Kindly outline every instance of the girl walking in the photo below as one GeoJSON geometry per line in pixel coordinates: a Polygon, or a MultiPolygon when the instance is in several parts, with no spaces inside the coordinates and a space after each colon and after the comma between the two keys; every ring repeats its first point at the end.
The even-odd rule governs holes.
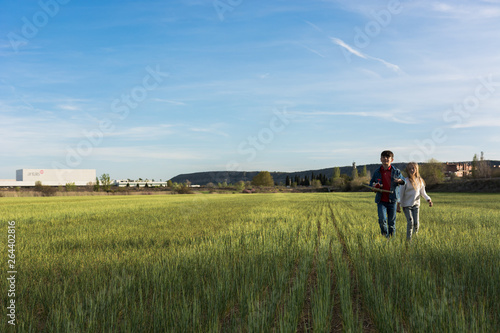
{"type": "Polygon", "coordinates": [[[419,229],[419,217],[420,197],[423,196],[432,208],[433,204],[432,201],[425,191],[425,183],[419,173],[419,169],[418,164],[414,162],[410,162],[406,167],[407,179],[406,183],[400,187],[400,199],[397,205],[397,212],[401,212],[401,207],[403,207],[403,211],[407,220],[407,240],[411,240],[413,234],[417,234],[419,229]]]}

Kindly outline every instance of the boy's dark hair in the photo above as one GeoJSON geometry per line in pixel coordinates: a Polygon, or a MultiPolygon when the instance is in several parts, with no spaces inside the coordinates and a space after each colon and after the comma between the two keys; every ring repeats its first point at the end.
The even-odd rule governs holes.
{"type": "Polygon", "coordinates": [[[381,157],[387,157],[394,158],[394,156],[393,152],[389,150],[386,150],[381,153],[381,157]]]}

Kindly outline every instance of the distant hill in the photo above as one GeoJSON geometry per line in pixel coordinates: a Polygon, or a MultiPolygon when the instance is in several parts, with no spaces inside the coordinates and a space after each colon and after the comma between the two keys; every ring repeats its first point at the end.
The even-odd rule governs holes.
{"type": "MultiPolygon", "coordinates": [[[[188,180],[193,184],[205,185],[209,183],[214,183],[214,184],[226,182],[228,183],[236,183],[240,181],[250,181],[261,171],[213,171],[211,172],[201,172],[185,174],[181,174],[171,179],[173,182],[182,183],[188,180]]],[[[288,175],[291,179],[298,175],[301,178],[308,176],[310,180],[312,174],[316,175],[323,174],[328,178],[332,178],[334,167],[321,169],[292,172],[270,172],[275,182],[279,184],[281,183],[285,184],[286,178],[288,175]]],[[[352,166],[344,166],[339,168],[341,173],[351,176],[352,166]]],[[[367,171],[371,173],[380,167],[380,163],[378,164],[371,164],[367,165],[367,171]]],[[[394,163],[395,166],[401,169],[405,167],[407,163],[394,163]]],[[[357,165],[358,172],[362,171],[363,165],[357,165]]]]}
{"type": "MultiPolygon", "coordinates": [[[[184,174],[181,174],[171,179],[173,182],[182,183],[188,180],[193,184],[204,185],[211,183],[217,184],[225,182],[234,184],[241,180],[244,181],[250,181],[261,171],[213,171],[209,172],[200,172],[184,174]]],[[[291,172],[270,172],[275,182],[285,184],[286,178],[288,176],[293,179],[297,175],[301,178],[308,176],[310,179],[312,174],[316,175],[323,174],[328,178],[332,177],[334,167],[320,169],[291,172]]],[[[351,176],[352,166],[344,166],[339,168],[341,173],[351,176]]],[[[379,163],[366,165],[368,171],[371,175],[381,164],[379,163]]],[[[394,165],[403,171],[407,163],[394,163],[394,165]]],[[[496,161],[488,160],[490,165],[500,166],[500,161],[496,161]]],[[[356,165],[358,171],[359,173],[363,169],[364,165],[356,165]]],[[[464,162],[449,162],[452,163],[471,163],[471,161],[466,161],[464,162]]]]}

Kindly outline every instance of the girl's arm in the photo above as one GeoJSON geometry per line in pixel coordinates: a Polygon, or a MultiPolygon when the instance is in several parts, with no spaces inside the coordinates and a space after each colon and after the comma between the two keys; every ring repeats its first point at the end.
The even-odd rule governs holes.
{"type": "Polygon", "coordinates": [[[425,186],[422,184],[420,191],[421,196],[423,196],[427,202],[428,202],[430,207],[434,206],[433,205],[433,203],[430,197],[426,192],[425,190],[425,186]]]}

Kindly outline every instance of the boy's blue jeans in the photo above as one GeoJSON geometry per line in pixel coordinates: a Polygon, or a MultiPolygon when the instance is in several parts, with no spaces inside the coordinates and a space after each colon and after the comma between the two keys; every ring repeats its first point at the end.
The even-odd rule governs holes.
{"type": "Polygon", "coordinates": [[[382,235],[389,237],[395,234],[396,228],[396,217],[397,203],[383,202],[382,201],[377,204],[378,210],[379,223],[381,230],[382,235]]]}

